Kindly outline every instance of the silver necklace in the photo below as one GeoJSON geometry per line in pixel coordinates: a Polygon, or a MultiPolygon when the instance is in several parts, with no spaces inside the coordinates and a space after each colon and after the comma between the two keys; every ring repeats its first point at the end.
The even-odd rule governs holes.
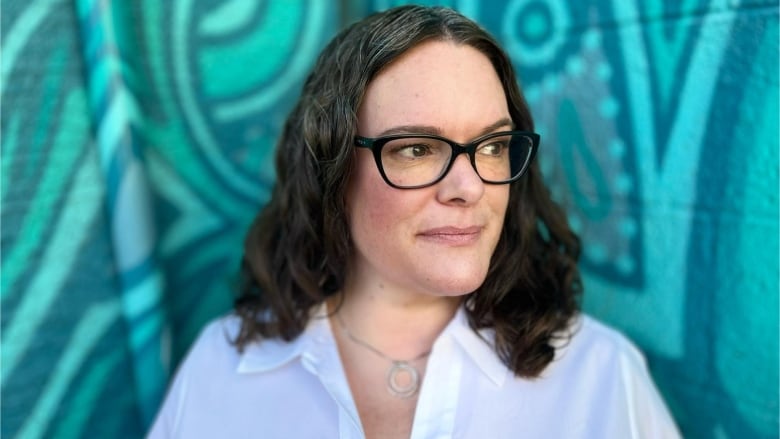
{"type": "Polygon", "coordinates": [[[400,398],[409,398],[415,395],[419,389],[420,381],[419,372],[411,363],[426,357],[430,354],[429,350],[410,360],[397,360],[390,357],[371,345],[352,334],[347,328],[341,316],[336,314],[339,324],[344,335],[354,343],[372,352],[376,355],[392,363],[386,375],[386,381],[387,389],[391,395],[400,398]],[[409,379],[408,383],[404,384],[400,380],[403,375],[408,375],[409,379]]]}

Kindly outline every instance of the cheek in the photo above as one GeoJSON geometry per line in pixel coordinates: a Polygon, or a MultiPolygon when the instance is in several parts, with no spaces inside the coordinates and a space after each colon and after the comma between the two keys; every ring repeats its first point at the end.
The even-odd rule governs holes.
{"type": "Polygon", "coordinates": [[[492,187],[491,189],[497,189],[489,194],[489,202],[488,202],[494,221],[495,227],[491,238],[493,250],[495,252],[495,247],[500,239],[505,224],[509,201],[509,186],[505,185],[492,187]]]}
{"type": "Polygon", "coordinates": [[[495,215],[499,217],[499,221],[503,224],[508,207],[510,196],[510,185],[497,185],[495,186],[489,186],[487,194],[491,208],[495,215]]]}
{"type": "Polygon", "coordinates": [[[392,198],[388,193],[389,188],[382,180],[375,167],[374,163],[360,153],[355,171],[350,181],[347,197],[347,206],[349,214],[351,232],[355,239],[367,236],[387,228],[391,222],[387,217],[393,213],[392,198]]]}
{"type": "MultiPolygon", "coordinates": [[[[375,169],[362,167],[360,172],[355,173],[347,200],[352,240],[358,251],[369,258],[382,257],[394,260],[398,257],[399,249],[409,248],[413,243],[415,229],[426,206],[426,200],[432,196],[422,191],[405,191],[395,189],[387,185],[375,169]]],[[[376,166],[371,162],[371,166],[376,166]]]]}
{"type": "Polygon", "coordinates": [[[373,180],[360,182],[355,188],[354,196],[350,201],[350,215],[353,222],[353,233],[359,233],[369,239],[376,239],[391,233],[398,227],[404,215],[404,205],[398,201],[398,193],[393,193],[393,189],[385,184],[380,177],[380,181],[373,180]]]}

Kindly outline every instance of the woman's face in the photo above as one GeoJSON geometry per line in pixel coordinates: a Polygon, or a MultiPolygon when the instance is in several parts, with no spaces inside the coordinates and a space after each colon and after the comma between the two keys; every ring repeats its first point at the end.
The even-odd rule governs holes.
{"type": "MultiPolygon", "coordinates": [[[[351,286],[363,289],[394,289],[405,294],[423,294],[433,296],[455,296],[470,293],[483,283],[502,228],[509,197],[509,185],[487,185],[482,182],[472,167],[466,154],[459,155],[446,177],[435,185],[419,189],[395,189],[386,184],[379,173],[370,150],[356,147],[356,166],[347,195],[348,213],[355,252],[351,267],[351,286]]],[[[358,134],[365,137],[378,137],[393,133],[435,133],[463,144],[486,133],[512,129],[511,121],[503,88],[491,63],[484,55],[472,47],[444,41],[430,41],[413,48],[381,71],[369,85],[358,113],[358,134]]]]}

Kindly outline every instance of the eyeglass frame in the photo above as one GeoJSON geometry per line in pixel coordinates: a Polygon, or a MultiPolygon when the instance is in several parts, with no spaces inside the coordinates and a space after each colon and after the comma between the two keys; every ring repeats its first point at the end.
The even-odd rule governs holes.
{"type": "Polygon", "coordinates": [[[377,168],[386,183],[390,186],[397,189],[418,189],[428,187],[439,183],[449,172],[458,156],[464,153],[468,154],[470,163],[475,172],[483,183],[496,185],[513,183],[525,175],[534,159],[540,143],[540,135],[531,131],[512,130],[486,134],[470,142],[462,144],[438,135],[408,133],[391,135],[374,138],[370,138],[357,135],[354,138],[354,146],[369,149],[373,154],[377,168]],[[451,147],[452,153],[447,164],[439,176],[429,183],[411,186],[400,186],[390,181],[385,172],[382,164],[381,153],[383,147],[391,141],[405,138],[424,138],[442,141],[451,147]],[[480,174],[477,168],[475,155],[477,147],[486,140],[495,137],[508,136],[520,135],[529,137],[531,141],[530,152],[524,168],[515,176],[505,181],[496,182],[484,179],[480,174]]]}

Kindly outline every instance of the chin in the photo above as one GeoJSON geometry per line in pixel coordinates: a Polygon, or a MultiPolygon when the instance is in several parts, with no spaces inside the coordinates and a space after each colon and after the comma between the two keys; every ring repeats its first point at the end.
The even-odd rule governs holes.
{"type": "Polygon", "coordinates": [[[432,290],[437,291],[440,296],[461,296],[469,294],[478,289],[483,284],[486,277],[486,273],[478,276],[463,278],[452,278],[452,275],[440,280],[432,290]]]}

